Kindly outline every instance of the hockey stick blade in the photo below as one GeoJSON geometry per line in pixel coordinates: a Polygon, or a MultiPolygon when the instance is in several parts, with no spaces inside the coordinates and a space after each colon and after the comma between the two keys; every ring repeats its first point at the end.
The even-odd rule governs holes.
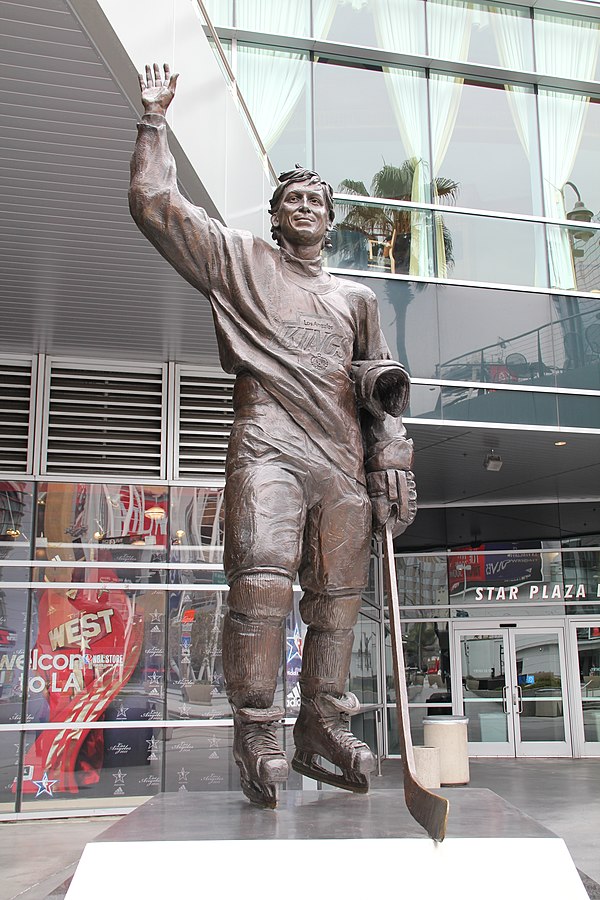
{"type": "Polygon", "coordinates": [[[384,576],[387,589],[395,683],[399,741],[403,767],[404,791],[406,805],[411,815],[427,832],[434,841],[441,842],[445,838],[449,807],[448,800],[426,789],[417,778],[411,734],[408,707],[408,698],[403,653],[398,591],[391,521],[385,525],[384,542],[384,576]]]}

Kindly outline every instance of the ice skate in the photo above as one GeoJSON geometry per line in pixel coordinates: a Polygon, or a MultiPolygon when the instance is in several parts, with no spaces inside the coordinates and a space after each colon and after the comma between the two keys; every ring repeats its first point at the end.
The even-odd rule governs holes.
{"type": "Polygon", "coordinates": [[[277,804],[279,783],[285,782],[289,773],[287,760],[277,741],[274,723],[283,718],[284,714],[280,707],[270,707],[266,709],[241,708],[234,712],[234,732],[233,755],[240,770],[242,791],[251,802],[262,807],[274,809],[277,804]]]}
{"type": "Polygon", "coordinates": [[[368,746],[353,735],[349,728],[349,717],[360,710],[359,700],[352,694],[345,694],[338,698],[321,692],[312,699],[303,698],[300,714],[294,728],[294,737],[296,749],[292,764],[295,771],[310,778],[357,793],[366,793],[369,788],[369,773],[376,767],[375,759],[368,746]],[[341,769],[341,774],[331,772],[317,762],[319,755],[341,769]]]}

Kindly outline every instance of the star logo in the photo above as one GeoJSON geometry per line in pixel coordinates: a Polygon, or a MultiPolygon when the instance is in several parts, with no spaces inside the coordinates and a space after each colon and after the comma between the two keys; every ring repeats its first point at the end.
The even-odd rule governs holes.
{"type": "Polygon", "coordinates": [[[288,664],[294,661],[295,659],[302,660],[302,639],[298,628],[296,625],[293,636],[287,636],[287,662],[288,664]]]}
{"type": "Polygon", "coordinates": [[[208,741],[210,749],[211,748],[219,748],[221,741],[221,739],[217,737],[209,737],[208,741]]]}
{"type": "Polygon", "coordinates": [[[50,780],[47,772],[44,772],[42,779],[38,781],[34,780],[33,782],[37,788],[36,798],[44,794],[48,795],[50,797],[54,796],[52,788],[57,782],[57,780],[50,780]]]}
{"type": "Polygon", "coordinates": [[[190,710],[191,708],[188,704],[184,703],[182,703],[179,708],[179,713],[182,718],[188,718],[190,714],[190,710]]]}
{"type": "Polygon", "coordinates": [[[127,777],[127,773],[123,773],[120,769],[115,773],[111,776],[115,779],[114,786],[121,785],[125,785],[125,778],[127,777]]]}
{"type": "Polygon", "coordinates": [[[178,773],[177,771],[177,773],[180,784],[185,784],[187,781],[187,776],[191,773],[183,767],[182,768],[178,773]]]}
{"type": "Polygon", "coordinates": [[[159,745],[159,741],[153,737],[146,741],[148,748],[148,760],[158,760],[157,752],[159,745]]]}
{"type": "Polygon", "coordinates": [[[161,679],[157,672],[154,672],[149,675],[147,680],[150,684],[155,685],[160,684],[161,679]]]}
{"type": "Polygon", "coordinates": [[[151,624],[153,625],[162,623],[161,622],[162,616],[163,614],[158,611],[159,610],[155,608],[155,609],[151,614],[151,624]]]}
{"type": "Polygon", "coordinates": [[[127,719],[126,712],[127,712],[129,708],[124,706],[124,705],[121,701],[121,703],[118,709],[116,718],[120,720],[127,719]]]}

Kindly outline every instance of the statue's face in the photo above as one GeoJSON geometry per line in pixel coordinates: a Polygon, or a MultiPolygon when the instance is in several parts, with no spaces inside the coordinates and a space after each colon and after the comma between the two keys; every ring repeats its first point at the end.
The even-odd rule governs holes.
{"type": "Polygon", "coordinates": [[[306,183],[300,182],[288,186],[284,193],[278,210],[272,217],[272,224],[281,229],[281,237],[291,245],[321,245],[329,224],[329,212],[322,188],[318,185],[310,185],[306,183]]]}

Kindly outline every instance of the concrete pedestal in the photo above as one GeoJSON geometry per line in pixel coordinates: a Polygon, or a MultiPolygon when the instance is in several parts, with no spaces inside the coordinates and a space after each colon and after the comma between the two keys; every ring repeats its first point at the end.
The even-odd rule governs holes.
{"type": "Polygon", "coordinates": [[[273,812],[252,807],[239,793],[166,794],[153,798],[87,845],[67,895],[67,900],[92,900],[109,897],[173,897],[243,893],[245,900],[265,900],[265,879],[252,873],[264,872],[274,894],[289,888],[291,874],[317,900],[338,895],[342,884],[351,884],[352,896],[372,895],[376,891],[389,891],[391,865],[401,896],[419,896],[441,890],[444,897],[465,900],[504,900],[509,897],[542,897],[546,900],[586,900],[587,895],[563,841],[489,790],[457,788],[441,792],[451,800],[448,837],[441,845],[433,843],[407,812],[401,790],[374,791],[364,796],[338,792],[308,791],[282,791],[279,808],[273,812]]]}

